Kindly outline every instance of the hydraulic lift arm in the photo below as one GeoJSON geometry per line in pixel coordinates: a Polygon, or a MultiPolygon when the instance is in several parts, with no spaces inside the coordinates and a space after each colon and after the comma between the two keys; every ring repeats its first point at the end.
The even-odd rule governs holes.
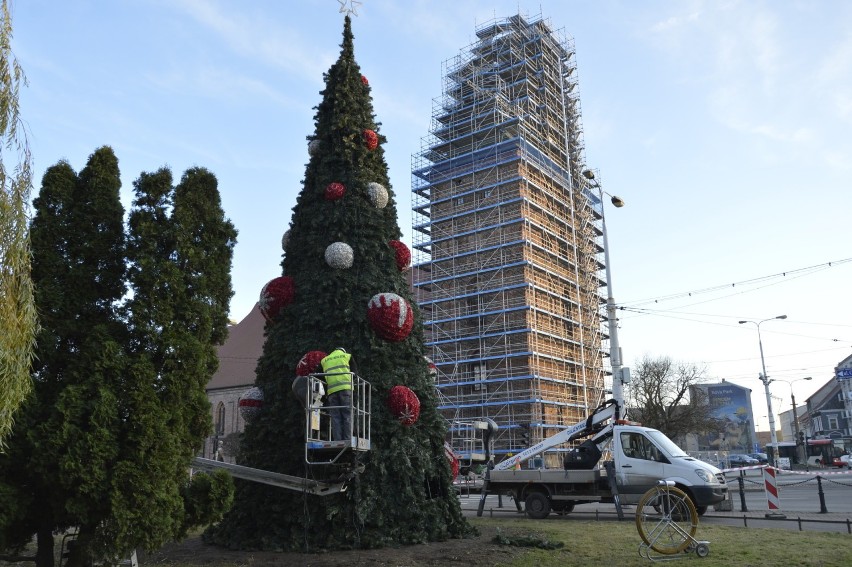
{"type": "Polygon", "coordinates": [[[345,491],[348,479],[338,482],[331,483],[304,478],[286,475],[279,473],[257,469],[229,463],[196,457],[191,461],[194,468],[207,471],[218,469],[223,469],[227,471],[234,477],[297,491],[323,496],[345,491]]]}
{"type": "Polygon", "coordinates": [[[612,426],[618,418],[619,408],[616,400],[610,400],[597,407],[588,418],[540,442],[508,459],[503,460],[495,466],[493,470],[510,470],[535,455],[543,452],[553,447],[573,440],[577,438],[597,434],[594,440],[605,439],[611,432],[612,426]]]}

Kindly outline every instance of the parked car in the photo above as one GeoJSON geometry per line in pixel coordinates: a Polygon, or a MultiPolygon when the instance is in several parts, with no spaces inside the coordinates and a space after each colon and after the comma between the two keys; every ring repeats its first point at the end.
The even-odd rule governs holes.
{"type": "Polygon", "coordinates": [[[760,464],[758,460],[746,454],[730,454],[728,460],[731,467],[756,466],[760,464]]]}
{"type": "Polygon", "coordinates": [[[752,453],[748,455],[752,458],[757,460],[759,464],[768,464],[768,455],[765,453],[752,453]]]}

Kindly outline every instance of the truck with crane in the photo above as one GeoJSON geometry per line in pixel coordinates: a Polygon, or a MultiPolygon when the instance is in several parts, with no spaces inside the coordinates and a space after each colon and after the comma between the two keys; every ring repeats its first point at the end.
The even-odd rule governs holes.
{"type": "Polygon", "coordinates": [[[482,515],[486,497],[490,494],[511,494],[520,512],[522,503],[529,518],[540,519],[547,517],[551,511],[562,514],[569,513],[579,504],[595,502],[613,502],[621,518],[621,504],[636,504],[647,490],[657,485],[660,480],[670,481],[689,496],[700,515],[710,506],[727,499],[728,488],[723,474],[714,466],[689,456],[661,432],[620,418],[620,404],[613,399],[601,404],[584,420],[489,468],[485,473],[477,515],[482,515]],[[563,444],[586,439],[565,456],[563,469],[520,469],[521,464],[528,459],[563,444]],[[605,444],[609,446],[609,458],[599,466],[605,444]]]}

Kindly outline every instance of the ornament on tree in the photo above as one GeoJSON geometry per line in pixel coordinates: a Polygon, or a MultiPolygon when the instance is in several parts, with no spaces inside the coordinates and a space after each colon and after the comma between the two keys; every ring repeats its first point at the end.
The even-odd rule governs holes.
{"type": "Polygon", "coordinates": [[[292,278],[288,276],[282,276],[269,281],[262,289],[259,301],[259,308],[264,317],[267,321],[271,321],[279,315],[282,309],[292,303],[295,294],[294,283],[292,278]]]}
{"type": "Polygon", "coordinates": [[[427,356],[423,356],[427,363],[429,373],[433,380],[437,379],[438,370],[436,364],[427,356]]]}
{"type": "Polygon", "coordinates": [[[345,193],[345,187],[342,183],[336,182],[332,182],[327,185],[324,192],[324,198],[329,201],[334,201],[339,199],[343,197],[345,193]]]}
{"type": "Polygon", "coordinates": [[[250,422],[257,417],[261,410],[263,405],[263,391],[258,387],[252,387],[241,395],[238,402],[239,410],[241,415],[246,422],[250,422]]]}
{"type": "Polygon", "coordinates": [[[285,252],[289,241],[290,234],[290,230],[288,229],[282,236],[281,244],[282,248],[285,252]]]}
{"type": "Polygon", "coordinates": [[[328,246],[325,251],[325,262],[331,267],[337,269],[348,269],[353,265],[354,257],[354,252],[350,245],[343,242],[335,242],[328,246]]]}
{"type": "Polygon", "coordinates": [[[420,409],[420,402],[417,396],[410,388],[400,385],[392,387],[388,394],[387,403],[388,407],[393,415],[399,420],[402,425],[409,426],[415,423],[419,417],[420,409]]]}
{"type": "Polygon", "coordinates": [[[390,240],[389,245],[395,250],[395,261],[397,266],[400,271],[404,271],[410,266],[411,258],[411,253],[408,247],[402,242],[398,240],[390,240]]]}
{"type": "Polygon", "coordinates": [[[296,376],[306,376],[316,371],[322,359],[326,357],[328,353],[318,350],[306,352],[297,364],[296,369],[296,376]]]}
{"type": "Polygon", "coordinates": [[[374,295],[368,303],[367,314],[370,324],[376,334],[383,339],[393,342],[399,342],[408,337],[413,327],[413,311],[405,299],[394,293],[387,292],[374,295]]]}
{"type": "Polygon", "coordinates": [[[450,464],[452,477],[454,479],[458,476],[459,472],[460,464],[459,459],[449,443],[445,441],[444,444],[445,455],[448,460],[450,464]]]}
{"type": "Polygon", "coordinates": [[[382,209],[387,205],[389,198],[387,190],[383,185],[375,182],[368,183],[368,195],[372,204],[378,209],[382,209]]]}
{"type": "Polygon", "coordinates": [[[309,154],[310,156],[314,156],[318,154],[320,146],[320,141],[315,139],[309,142],[308,148],[309,154]]]}
{"type": "Polygon", "coordinates": [[[369,85],[369,82],[366,76],[362,75],[361,78],[361,80],[362,84],[366,86],[369,85]]]}
{"type": "Polygon", "coordinates": [[[378,137],[375,131],[369,129],[365,129],[362,133],[364,140],[367,149],[371,151],[376,149],[378,145],[378,137]]]}

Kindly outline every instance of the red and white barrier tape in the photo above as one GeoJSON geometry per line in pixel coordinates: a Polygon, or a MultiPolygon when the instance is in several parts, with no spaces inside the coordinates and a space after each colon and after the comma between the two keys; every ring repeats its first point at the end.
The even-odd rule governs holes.
{"type": "MultiPolygon", "coordinates": [[[[834,471],[827,469],[817,469],[808,471],[798,470],[776,469],[776,473],[785,474],[793,474],[810,475],[819,474],[820,476],[831,475],[843,475],[852,474],[852,469],[834,471]]],[[[774,468],[767,465],[759,465],[757,466],[750,466],[721,469],[722,474],[723,473],[769,468],[774,468]]]]}

